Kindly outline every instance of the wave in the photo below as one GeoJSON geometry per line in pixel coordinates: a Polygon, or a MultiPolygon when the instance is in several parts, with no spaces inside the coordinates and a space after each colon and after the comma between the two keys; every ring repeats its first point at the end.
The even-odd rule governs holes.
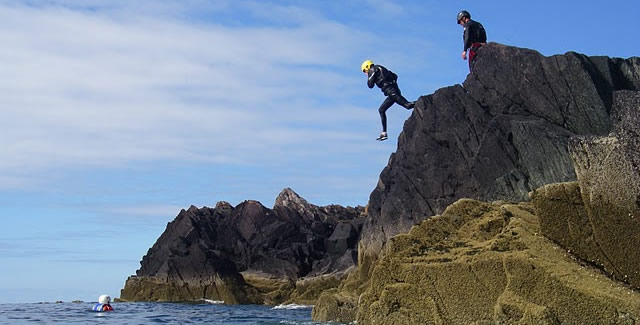
{"type": "Polygon", "coordinates": [[[312,308],[313,306],[314,305],[309,305],[291,304],[281,304],[274,307],[272,308],[274,309],[285,309],[289,310],[302,309],[312,308]]]}
{"type": "Polygon", "coordinates": [[[201,299],[198,301],[200,301],[210,304],[224,304],[224,301],[217,300],[205,299],[201,299]]]}

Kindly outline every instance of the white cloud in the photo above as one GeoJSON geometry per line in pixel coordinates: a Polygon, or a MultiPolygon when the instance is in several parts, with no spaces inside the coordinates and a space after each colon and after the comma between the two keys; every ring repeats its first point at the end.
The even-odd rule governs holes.
{"type": "Polygon", "coordinates": [[[379,120],[376,110],[381,93],[367,89],[357,69],[366,52],[380,57],[395,70],[407,53],[400,47],[381,47],[373,53],[370,45],[378,36],[323,17],[321,11],[293,6],[266,5],[256,1],[227,1],[214,5],[207,1],[195,0],[178,3],[170,1],[83,1],[63,0],[36,2],[36,7],[0,1],[0,54],[2,78],[0,84],[0,189],[27,187],[43,183],[50,177],[45,171],[63,168],[125,166],[143,161],[201,162],[227,164],[287,164],[288,159],[304,157],[311,163],[347,152],[358,152],[364,157],[385,151],[362,129],[377,132],[379,120]],[[254,17],[236,23],[231,15],[246,15],[254,17]],[[361,99],[364,93],[374,107],[361,99]],[[358,106],[363,101],[368,107],[358,106]]]}
{"type": "Polygon", "coordinates": [[[18,186],[20,174],[61,166],[113,166],[140,160],[202,160],[216,162],[246,162],[253,157],[277,156],[277,149],[284,145],[303,149],[309,141],[335,141],[346,147],[359,145],[365,139],[355,131],[332,132],[331,126],[338,122],[378,118],[368,110],[338,103],[359,75],[348,76],[336,71],[369,36],[345,26],[305,12],[305,16],[316,17],[289,27],[257,26],[228,26],[187,20],[157,12],[172,12],[174,4],[163,2],[143,12],[129,11],[149,2],[137,1],[107,5],[102,0],[83,4],[81,9],[76,1],[57,1],[41,7],[0,4],[0,57],[3,77],[0,81],[0,148],[0,179],[11,179],[0,187],[18,186]],[[312,121],[311,117],[327,123],[328,127],[306,130],[294,124],[312,121]],[[86,10],[94,5],[102,10],[86,10]]]}
{"type": "Polygon", "coordinates": [[[396,15],[405,12],[402,6],[390,0],[360,0],[380,12],[383,12],[388,14],[392,14],[396,15]]]}

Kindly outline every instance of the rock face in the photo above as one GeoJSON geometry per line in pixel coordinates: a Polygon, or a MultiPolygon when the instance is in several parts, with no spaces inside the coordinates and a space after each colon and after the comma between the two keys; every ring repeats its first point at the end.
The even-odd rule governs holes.
{"type": "MultiPolygon", "coordinates": [[[[136,275],[128,279],[121,293],[121,299],[131,301],[189,301],[203,298],[224,301],[228,303],[278,303],[288,299],[290,294],[304,295],[295,291],[296,283],[306,287],[313,287],[310,281],[297,281],[301,278],[340,273],[354,266],[357,258],[356,245],[362,227],[364,207],[355,208],[336,206],[318,207],[307,202],[290,189],[284,189],[277,198],[273,209],[268,209],[256,201],[246,201],[235,207],[225,202],[219,202],[215,208],[192,208],[180,212],[141,261],[141,266],[136,275]],[[282,291],[288,294],[277,296],[270,296],[271,291],[282,291]]],[[[324,279],[314,282],[316,287],[322,287],[339,280],[324,279]]]]}
{"type": "Polygon", "coordinates": [[[640,117],[638,107],[640,83],[640,58],[612,59],[605,57],[588,57],[574,53],[545,57],[534,51],[491,43],[480,50],[474,71],[461,86],[443,88],[428,96],[421,97],[398,139],[398,149],[391,157],[370,197],[368,214],[359,245],[359,272],[349,276],[339,287],[322,295],[314,307],[314,320],[357,320],[357,324],[634,324],[640,321],[640,301],[635,278],[640,268],[637,214],[640,206],[638,187],[640,117]],[[533,190],[534,203],[505,204],[504,201],[526,201],[533,190]],[[497,202],[490,204],[470,199],[497,202]]]}
{"type": "Polygon", "coordinates": [[[137,272],[137,276],[130,277],[126,282],[125,287],[121,292],[120,300],[131,301],[149,300],[158,301],[171,301],[205,299],[222,300],[231,303],[244,303],[255,302],[247,291],[248,287],[235,266],[222,252],[215,250],[216,232],[217,220],[228,218],[229,206],[225,204],[219,204],[216,209],[204,209],[200,210],[192,206],[189,210],[182,210],[173,222],[168,224],[167,228],[141,262],[141,267],[137,272]]]}
{"type": "Polygon", "coordinates": [[[570,142],[570,149],[575,165],[578,182],[548,185],[536,191],[534,199],[545,236],[555,241],[581,258],[601,267],[615,278],[640,289],[640,107],[640,92],[623,91],[615,94],[613,117],[614,129],[608,137],[580,137],[570,142]]]}
{"type": "Polygon", "coordinates": [[[368,207],[369,217],[364,227],[360,244],[359,263],[366,266],[371,257],[375,259],[385,242],[394,235],[408,231],[416,223],[428,217],[442,212],[445,207],[462,197],[491,201],[496,199],[519,201],[526,200],[528,192],[545,184],[572,181],[576,179],[567,145],[571,137],[578,135],[606,135],[612,129],[609,117],[614,90],[640,90],[640,58],[616,59],[605,57],[589,57],[575,53],[545,57],[534,51],[491,43],[479,50],[474,70],[463,84],[441,89],[430,95],[421,97],[398,139],[398,148],[381,174],[378,184],[371,194],[368,207]]]}
{"type": "Polygon", "coordinates": [[[613,119],[615,136],[621,144],[626,158],[632,166],[636,175],[640,167],[640,153],[639,155],[640,147],[640,93],[628,91],[621,91],[616,93],[614,97],[615,101],[615,109],[613,113],[613,119]]]}
{"type": "Polygon", "coordinates": [[[640,294],[609,279],[595,269],[582,266],[569,254],[541,235],[538,218],[532,213],[534,209],[529,203],[494,205],[466,199],[462,199],[447,208],[443,214],[426,220],[411,229],[409,233],[393,237],[386,247],[385,253],[373,271],[368,288],[360,298],[357,324],[595,324],[633,324],[640,321],[640,294]]]}

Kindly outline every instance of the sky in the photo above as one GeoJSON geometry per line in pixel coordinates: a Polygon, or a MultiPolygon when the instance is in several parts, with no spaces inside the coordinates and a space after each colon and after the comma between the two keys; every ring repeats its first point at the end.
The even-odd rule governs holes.
{"type": "Polygon", "coordinates": [[[385,98],[378,89],[368,89],[359,65],[367,58],[396,72],[402,94],[411,100],[465,80],[468,72],[466,62],[461,60],[462,30],[454,21],[458,10],[465,9],[484,25],[490,41],[538,50],[545,56],[570,52],[628,58],[640,54],[635,18],[627,14],[640,12],[639,1],[454,1],[346,0],[342,1],[146,0],[67,0],[0,1],[0,278],[0,303],[85,300],[95,302],[101,293],[117,297],[127,277],[137,270],[142,257],[182,208],[213,206],[220,200],[236,205],[247,199],[258,200],[270,208],[281,190],[289,187],[313,204],[365,205],[397,143],[397,137],[411,112],[397,105],[388,110],[389,141],[374,141],[381,129],[377,108],[385,98]]]}

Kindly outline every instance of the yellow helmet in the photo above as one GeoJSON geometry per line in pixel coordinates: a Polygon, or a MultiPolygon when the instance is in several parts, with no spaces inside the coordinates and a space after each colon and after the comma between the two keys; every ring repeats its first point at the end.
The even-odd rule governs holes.
{"type": "Polygon", "coordinates": [[[370,60],[366,60],[362,63],[361,68],[361,69],[363,72],[367,72],[374,63],[370,60]]]}

